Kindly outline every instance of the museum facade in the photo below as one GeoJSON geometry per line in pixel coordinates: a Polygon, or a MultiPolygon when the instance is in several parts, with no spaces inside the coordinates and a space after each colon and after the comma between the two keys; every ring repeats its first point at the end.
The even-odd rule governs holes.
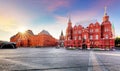
{"type": "Polygon", "coordinates": [[[102,23],[100,24],[99,22],[91,23],[86,27],[81,26],[83,25],[77,24],[79,25],[74,25],[74,27],[72,27],[72,23],[70,18],[69,17],[68,25],[66,31],[65,39],[64,43],[65,47],[72,47],[81,48],[85,49],[84,48],[88,49],[93,48],[103,48],[101,49],[109,48],[109,49],[113,48],[115,44],[114,33],[114,29],[109,19],[109,17],[106,12],[106,10],[105,10],[102,23]]]}

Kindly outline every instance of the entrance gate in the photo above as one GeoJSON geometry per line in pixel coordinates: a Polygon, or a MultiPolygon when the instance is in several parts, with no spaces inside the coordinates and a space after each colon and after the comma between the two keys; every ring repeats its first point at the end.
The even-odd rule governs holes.
{"type": "Polygon", "coordinates": [[[82,44],[82,49],[87,49],[87,45],[86,44],[82,44]]]}

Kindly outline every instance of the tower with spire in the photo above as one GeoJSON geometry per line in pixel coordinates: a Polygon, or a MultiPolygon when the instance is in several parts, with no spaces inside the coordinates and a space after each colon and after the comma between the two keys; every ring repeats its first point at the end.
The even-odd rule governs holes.
{"type": "Polygon", "coordinates": [[[62,29],[61,34],[59,38],[59,43],[60,47],[63,47],[64,45],[64,38],[65,40],[64,36],[63,31],[62,29]]]}
{"type": "Polygon", "coordinates": [[[68,47],[73,48],[71,47],[76,48],[84,49],[88,48],[86,49],[95,48],[110,49],[113,47],[114,47],[114,38],[113,38],[114,36],[112,28],[111,29],[112,25],[110,21],[109,22],[109,17],[107,13],[107,7],[105,7],[104,10],[104,14],[102,20],[103,18],[102,23],[103,24],[97,23],[99,22],[93,23],[92,22],[86,27],[84,27],[80,24],[78,24],[72,27],[72,24],[70,16],[69,16],[67,29],[66,30],[65,41],[64,43],[66,48],[70,48],[68,47]],[[84,39],[85,37],[86,41],[82,42],[83,37],[84,39]]]}
{"type": "Polygon", "coordinates": [[[72,24],[70,16],[69,15],[68,25],[66,31],[66,39],[68,40],[72,40],[72,24]]]}
{"type": "Polygon", "coordinates": [[[103,17],[103,21],[101,27],[101,32],[102,38],[106,39],[114,37],[112,35],[112,27],[111,29],[112,25],[111,22],[109,20],[109,16],[108,16],[106,11],[107,9],[107,7],[105,7],[104,16],[103,17]]]}
{"type": "Polygon", "coordinates": [[[64,36],[63,31],[62,29],[61,34],[59,40],[64,40],[64,36]]]}
{"type": "Polygon", "coordinates": [[[105,5],[104,10],[103,22],[105,22],[109,21],[109,16],[107,14],[107,7],[105,5]]]}
{"type": "Polygon", "coordinates": [[[114,42],[115,44],[114,39],[114,33],[112,31],[112,24],[109,20],[109,17],[107,13],[107,7],[105,7],[104,16],[103,17],[103,21],[101,25],[101,38],[103,39],[101,44],[104,44],[103,47],[114,47],[114,42]]]}

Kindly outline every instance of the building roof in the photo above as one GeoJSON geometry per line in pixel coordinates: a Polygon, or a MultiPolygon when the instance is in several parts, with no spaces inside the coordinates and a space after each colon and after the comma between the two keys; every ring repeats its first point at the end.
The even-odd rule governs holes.
{"type": "Polygon", "coordinates": [[[43,34],[50,35],[51,36],[49,32],[45,30],[43,30],[39,33],[37,34],[39,35],[43,34]]]}
{"type": "Polygon", "coordinates": [[[32,35],[33,35],[35,34],[31,31],[33,30],[27,30],[26,33],[28,33],[32,35]]]}
{"type": "Polygon", "coordinates": [[[14,42],[2,41],[0,39],[0,45],[3,44],[16,44],[14,42]]]}
{"type": "Polygon", "coordinates": [[[78,23],[74,24],[77,26],[81,25],[81,26],[85,28],[88,27],[91,23],[94,24],[98,21],[96,20],[85,20],[87,21],[82,21],[78,23]]]}

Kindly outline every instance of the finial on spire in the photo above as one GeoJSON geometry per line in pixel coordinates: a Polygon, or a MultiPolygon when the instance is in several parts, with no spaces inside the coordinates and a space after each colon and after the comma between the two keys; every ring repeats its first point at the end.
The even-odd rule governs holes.
{"type": "Polygon", "coordinates": [[[63,36],[63,29],[61,32],[61,36],[63,36]]]}
{"type": "Polygon", "coordinates": [[[107,6],[105,6],[104,9],[104,16],[108,15],[107,14],[107,6]]]}
{"type": "Polygon", "coordinates": [[[68,14],[69,22],[71,22],[71,16],[72,15],[68,14]]]}

